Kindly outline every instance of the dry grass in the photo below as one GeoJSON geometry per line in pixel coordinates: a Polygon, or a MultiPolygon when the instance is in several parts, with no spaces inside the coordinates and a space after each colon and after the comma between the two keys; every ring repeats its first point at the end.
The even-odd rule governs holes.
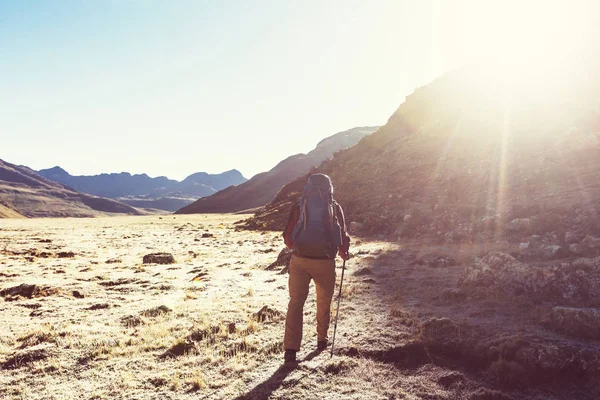
{"type": "MultiPolygon", "coordinates": [[[[284,319],[288,301],[287,276],[264,270],[278,252],[264,253],[255,250],[283,244],[279,233],[236,232],[231,224],[240,216],[178,216],[4,221],[0,233],[0,268],[5,275],[0,283],[0,290],[28,282],[61,289],[44,298],[1,300],[0,326],[11,327],[0,334],[0,399],[99,399],[140,398],[180,399],[232,399],[244,394],[250,399],[316,398],[380,399],[461,398],[456,390],[442,387],[430,377],[404,373],[391,364],[364,357],[337,356],[330,360],[328,352],[312,354],[316,343],[315,289],[313,285],[306,303],[303,347],[298,357],[304,361],[295,369],[282,368],[284,319]],[[140,265],[143,255],[155,252],[170,252],[180,262],[170,265],[140,265]],[[64,259],[35,257],[31,262],[20,253],[31,249],[39,253],[72,251],[76,256],[64,259]],[[37,351],[28,362],[2,368],[5,362],[24,352],[37,351]],[[259,319],[255,314],[265,306],[278,312],[259,319]],[[215,237],[201,238],[207,230],[215,237]],[[192,281],[200,272],[205,273],[200,280],[192,281]],[[105,263],[118,257],[120,263],[105,263]],[[108,307],[92,307],[102,303],[108,307]]],[[[352,260],[352,269],[346,272],[335,349],[385,349],[416,339],[422,332],[425,317],[406,305],[411,299],[405,291],[391,287],[389,274],[401,263],[397,245],[364,241],[359,248],[369,252],[352,260]],[[372,272],[366,276],[353,274],[362,267],[372,272]],[[377,283],[363,282],[372,277],[377,283]]],[[[512,378],[510,370],[499,364],[487,372],[501,383],[512,378]]],[[[455,250],[465,257],[478,254],[474,247],[455,250]]],[[[422,252],[434,252],[438,249],[423,247],[422,252]]],[[[401,271],[402,282],[409,278],[401,271]]],[[[336,300],[331,308],[335,317],[336,300]]]]}

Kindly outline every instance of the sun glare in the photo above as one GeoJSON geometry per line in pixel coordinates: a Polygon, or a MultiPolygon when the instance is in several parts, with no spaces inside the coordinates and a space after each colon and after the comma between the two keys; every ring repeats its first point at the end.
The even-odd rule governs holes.
{"type": "Polygon", "coordinates": [[[474,0],[452,4],[451,21],[445,22],[450,25],[450,36],[440,39],[446,46],[447,55],[471,63],[483,63],[489,65],[496,74],[515,80],[546,76],[550,79],[595,47],[597,39],[591,19],[600,9],[596,2],[586,1],[501,1],[495,2],[474,0]]]}

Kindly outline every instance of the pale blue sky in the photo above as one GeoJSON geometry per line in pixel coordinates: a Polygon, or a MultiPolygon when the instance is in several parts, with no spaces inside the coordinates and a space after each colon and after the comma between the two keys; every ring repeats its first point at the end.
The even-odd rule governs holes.
{"type": "MultiPolygon", "coordinates": [[[[247,177],[270,168],[288,155],[310,151],[319,140],[334,133],[357,126],[382,124],[416,87],[469,60],[481,49],[481,38],[494,39],[488,24],[494,18],[489,9],[474,2],[375,0],[303,1],[265,0],[130,1],[120,0],[58,1],[0,0],[0,159],[38,169],[59,165],[74,175],[124,171],[180,179],[199,170],[214,173],[237,168],[247,177]]],[[[506,20],[494,27],[506,26],[506,20]]]]}

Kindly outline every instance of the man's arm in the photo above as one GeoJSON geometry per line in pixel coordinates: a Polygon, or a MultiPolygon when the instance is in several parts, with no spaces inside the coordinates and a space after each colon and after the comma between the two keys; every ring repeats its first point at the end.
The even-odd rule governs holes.
{"type": "Polygon", "coordinates": [[[346,222],[345,224],[345,219],[342,207],[336,202],[335,205],[337,218],[339,223],[342,230],[342,243],[340,247],[339,245],[338,251],[343,260],[347,260],[349,257],[349,253],[350,238],[347,233],[346,222]]]}
{"type": "Polygon", "coordinates": [[[286,227],[283,233],[284,242],[287,248],[292,249],[293,247],[292,234],[295,227],[299,220],[300,214],[300,210],[299,203],[295,203],[290,212],[286,226],[286,227]]]}

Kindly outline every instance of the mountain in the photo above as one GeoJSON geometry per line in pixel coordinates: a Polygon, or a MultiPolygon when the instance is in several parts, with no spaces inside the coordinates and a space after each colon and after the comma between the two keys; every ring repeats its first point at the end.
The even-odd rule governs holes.
{"type": "Polygon", "coordinates": [[[153,208],[174,211],[188,204],[201,197],[208,196],[229,186],[242,183],[247,181],[238,170],[232,170],[219,174],[196,173],[189,176],[181,182],[163,177],[152,178],[145,174],[132,175],[126,172],[95,175],[91,176],[73,176],[63,169],[57,166],[52,168],[38,171],[40,175],[46,178],[66,185],[78,191],[104,197],[112,198],[136,207],[153,208]]]}
{"type": "Polygon", "coordinates": [[[144,214],[144,212],[123,203],[113,200],[77,192],[69,187],[47,179],[39,175],[31,169],[23,166],[19,166],[0,160],[0,218],[20,217],[90,217],[115,213],[137,215],[144,214]]]}
{"type": "MultiPolygon", "coordinates": [[[[575,254],[583,247],[597,246],[600,251],[600,100],[600,81],[597,69],[589,65],[582,68],[569,66],[558,75],[518,73],[511,77],[504,77],[476,68],[466,68],[451,72],[411,94],[382,128],[356,145],[338,153],[315,170],[331,175],[335,188],[335,197],[345,209],[350,227],[356,233],[384,235],[399,238],[426,238],[440,242],[472,242],[507,240],[513,243],[550,243],[575,254]]],[[[290,208],[297,200],[308,177],[308,173],[283,187],[272,201],[244,224],[249,229],[283,229],[290,208]]]]}
{"type": "Polygon", "coordinates": [[[315,149],[307,154],[299,154],[291,156],[279,163],[269,171],[257,175],[248,181],[239,185],[230,187],[207,197],[202,198],[176,212],[181,214],[198,213],[219,213],[234,212],[263,206],[268,203],[282,186],[291,180],[305,173],[325,160],[333,156],[335,152],[354,145],[364,137],[374,132],[379,127],[357,127],[331,136],[318,143],[315,149]]]}

